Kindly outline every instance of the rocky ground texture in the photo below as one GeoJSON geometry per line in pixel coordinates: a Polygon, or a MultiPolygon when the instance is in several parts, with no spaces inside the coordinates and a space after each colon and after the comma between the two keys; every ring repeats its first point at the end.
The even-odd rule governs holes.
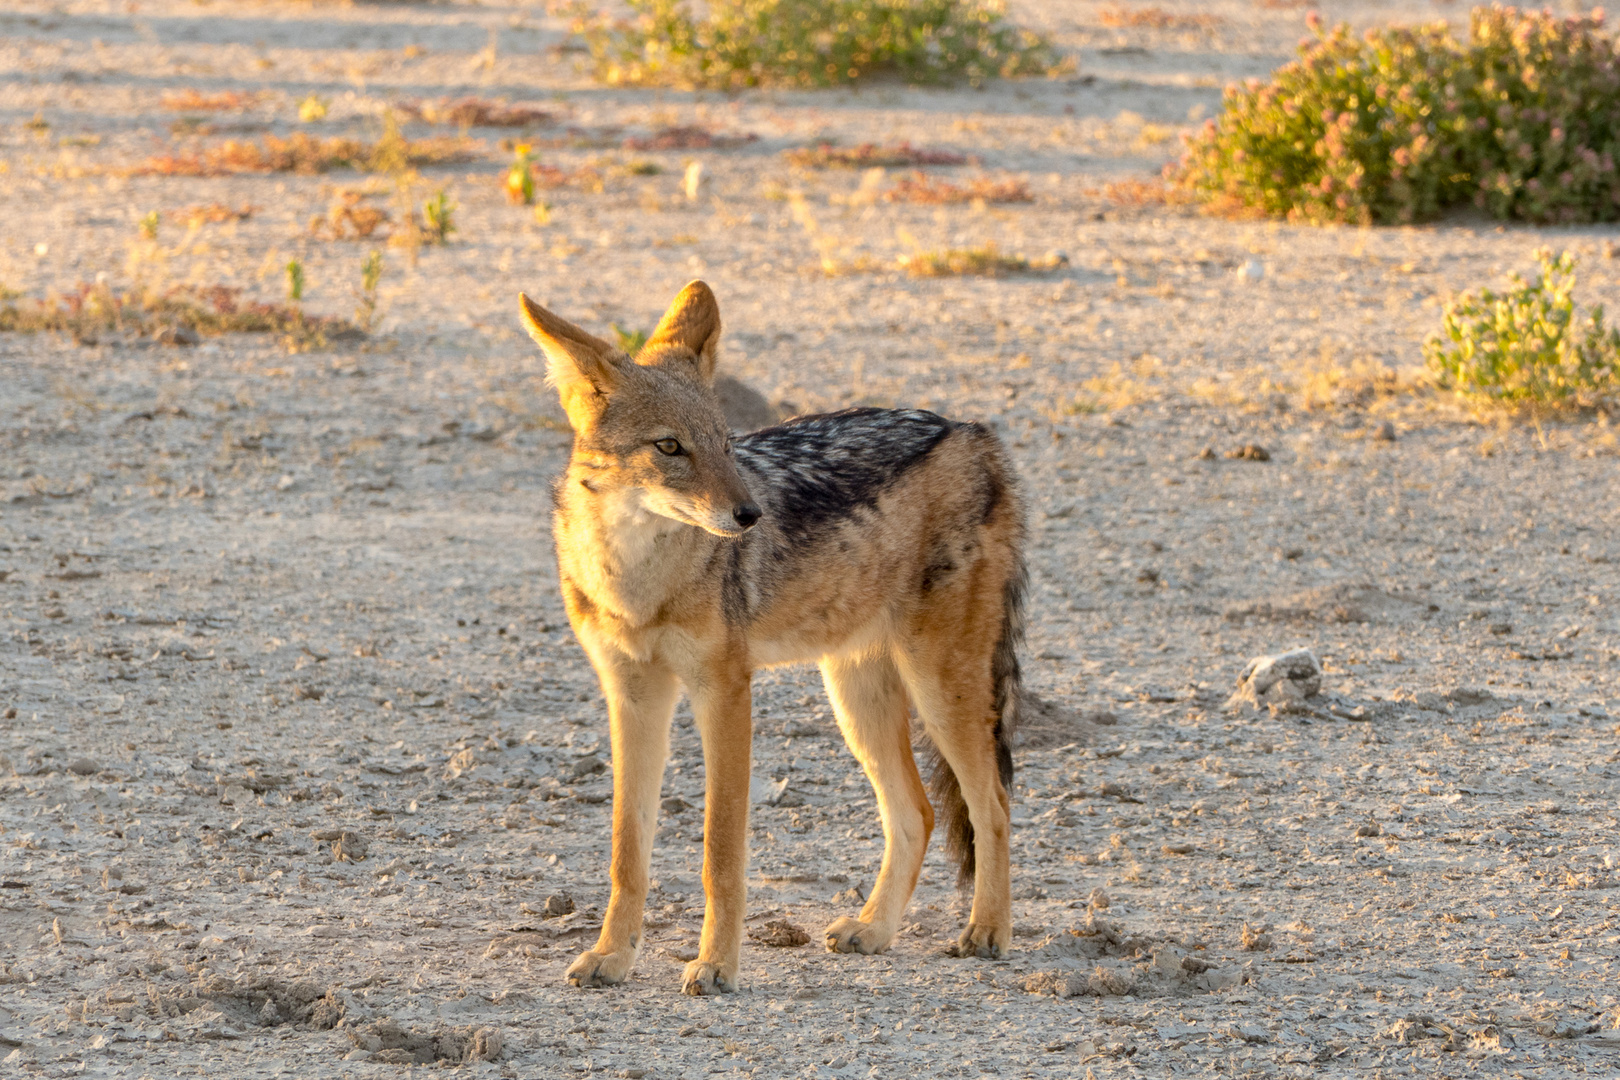
{"type": "MultiPolygon", "coordinates": [[[[1528,269],[1542,244],[1578,253],[1584,302],[1620,300],[1614,229],[1530,230],[1462,217],[1426,229],[1318,230],[1210,219],[1151,192],[1178,133],[1218,107],[1220,84],[1275,67],[1303,31],[1303,11],[1273,4],[1173,4],[1140,21],[1080,0],[1015,8],[1079,59],[1075,76],[966,90],[717,95],[599,89],[575,71],[564,22],[527,5],[19,2],[0,15],[0,284],[34,298],[96,280],[223,284],[275,301],[290,257],[307,267],[307,310],[346,316],[369,247],[386,251],[381,323],[372,334],[292,353],[273,335],[235,335],[185,347],[134,335],[0,335],[0,1065],[5,1076],[385,1077],[427,1062],[502,1077],[1611,1075],[1620,1063],[1620,491],[1615,427],[1603,413],[1527,422],[1471,415],[1424,385],[1415,368],[1447,294],[1528,269]],[[905,932],[883,957],[826,954],[821,928],[858,908],[881,856],[877,810],[810,670],[757,676],[750,933],[741,994],[709,1000],[678,994],[701,918],[702,763],[688,713],[678,714],[641,965],[625,987],[582,993],[561,979],[604,908],[612,768],[600,693],[563,617],[549,546],[548,488],[570,440],[514,313],[520,288],[598,333],[646,327],[692,276],[714,285],[729,325],[725,366],[784,412],[905,403],[994,424],[1013,449],[1031,505],[1029,701],[1014,793],[1015,954],[1002,963],[946,957],[965,913],[941,854],[931,853],[905,932]],[[471,126],[471,160],[423,169],[415,199],[445,186],[459,208],[451,243],[410,249],[310,230],[349,194],[402,217],[388,178],[352,172],[191,177],[128,175],[148,156],[292,131],[310,93],[330,102],[316,133],[375,139],[389,102],[500,97],[554,114],[530,133],[471,126]],[[937,181],[1022,180],[1028,203],[920,205],[882,197],[909,172],[812,171],[783,156],[822,139],[951,150],[973,160],[927,170],[937,181]],[[1038,274],[920,279],[896,269],[901,255],[989,245],[1059,265],[1038,274]],[[1320,692],[1227,703],[1251,658],[1302,645],[1321,663],[1320,692]],[[521,135],[571,181],[547,192],[549,221],[503,199],[504,139],[521,135]],[[192,122],[165,94],[259,94],[192,122]],[[658,132],[696,125],[736,141],[661,149],[658,132]],[[252,207],[227,221],[188,209],[252,207]]],[[[1427,18],[1431,9],[1328,4],[1325,18],[1427,18]]]]}

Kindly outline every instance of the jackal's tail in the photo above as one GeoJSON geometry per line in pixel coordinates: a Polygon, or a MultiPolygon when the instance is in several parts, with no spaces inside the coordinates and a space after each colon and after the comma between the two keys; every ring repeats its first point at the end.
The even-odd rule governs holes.
{"type": "MultiPolygon", "coordinates": [[[[1021,690],[1021,673],[1018,655],[1024,632],[1024,606],[1029,577],[1020,551],[1003,590],[1003,616],[999,639],[992,654],[990,674],[993,682],[993,707],[997,718],[994,729],[998,770],[1003,787],[1010,795],[1014,772],[1011,743],[1019,722],[1021,690]]],[[[944,838],[947,852],[958,864],[958,888],[964,888],[972,882],[976,864],[973,827],[957,776],[937,749],[930,784],[930,793],[944,821],[944,838]]]]}

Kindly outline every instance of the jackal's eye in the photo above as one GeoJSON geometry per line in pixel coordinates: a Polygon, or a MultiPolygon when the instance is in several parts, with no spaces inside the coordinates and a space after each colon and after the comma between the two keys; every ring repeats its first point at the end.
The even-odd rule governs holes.
{"type": "Polygon", "coordinates": [[[665,439],[656,440],[653,445],[662,453],[669,456],[674,456],[679,455],[682,451],[681,444],[675,438],[663,438],[665,439]]]}

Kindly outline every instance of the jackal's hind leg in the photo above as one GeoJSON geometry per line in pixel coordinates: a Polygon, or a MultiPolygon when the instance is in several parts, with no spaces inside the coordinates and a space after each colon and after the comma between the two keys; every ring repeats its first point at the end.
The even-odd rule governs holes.
{"type": "Polygon", "coordinates": [[[877,796],[886,841],[883,861],[875,886],[858,918],[840,917],[826,929],[826,943],[831,952],[878,954],[888,949],[915,888],[933,824],[933,815],[910,746],[909,708],[898,670],[887,655],[852,658],[826,658],[820,666],[844,738],[865,770],[877,796]]]}
{"type": "Polygon", "coordinates": [[[1008,797],[999,773],[996,725],[989,679],[990,657],[962,656],[956,649],[935,647],[914,649],[903,660],[906,682],[929,736],[946,766],[953,772],[960,790],[961,804],[941,808],[947,816],[966,812],[972,835],[973,901],[968,923],[954,951],[961,956],[1000,959],[1011,947],[1010,812],[1008,797]]]}

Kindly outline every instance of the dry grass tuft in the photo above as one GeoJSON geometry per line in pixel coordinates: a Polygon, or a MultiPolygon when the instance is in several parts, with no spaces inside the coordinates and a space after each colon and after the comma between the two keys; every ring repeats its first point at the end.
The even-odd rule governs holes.
{"type": "Polygon", "coordinates": [[[1166,372],[1163,362],[1152,354],[1144,353],[1132,358],[1129,369],[1122,364],[1115,362],[1107,374],[1085,379],[1080,385],[1080,391],[1065,410],[1071,414],[1088,414],[1115,411],[1162,399],[1167,394],[1166,372]]]}
{"type": "MultiPolygon", "coordinates": [[[[341,168],[392,171],[396,163],[380,161],[382,144],[373,145],[354,139],[339,137],[320,139],[298,131],[287,139],[267,134],[261,143],[230,140],[194,154],[154,156],[124,171],[124,175],[145,175],[211,177],[251,173],[291,172],[310,176],[341,168]]],[[[403,164],[412,167],[470,161],[474,155],[465,140],[445,138],[406,141],[398,151],[389,151],[403,156],[403,164]]]]}
{"type": "Polygon", "coordinates": [[[933,178],[918,172],[901,180],[883,196],[886,201],[928,204],[950,204],[978,202],[1000,204],[1034,202],[1026,182],[1020,179],[995,180],[981,177],[960,185],[933,178]]]}
{"type": "Polygon", "coordinates": [[[554,114],[532,106],[510,105],[503,100],[491,100],[472,97],[445,99],[436,102],[417,101],[398,103],[392,107],[407,119],[437,125],[457,126],[462,128],[479,127],[532,127],[548,125],[557,122],[554,114]]]}
{"type": "Polygon", "coordinates": [[[360,333],[348,320],[331,316],[309,316],[296,306],[240,300],[240,290],[223,286],[186,287],[159,293],[152,291],[115,292],[110,286],[81,284],[75,291],[41,300],[11,299],[0,305],[0,332],[26,333],[57,332],[70,334],[81,343],[94,344],[104,332],[159,337],[184,344],[188,338],[176,331],[190,331],[191,337],[232,333],[278,333],[288,335],[290,342],[303,346],[319,345],[336,336],[360,333]]]}
{"type": "Polygon", "coordinates": [[[389,213],[383,209],[365,202],[365,193],[343,190],[329,208],[325,217],[313,217],[309,226],[311,234],[335,240],[371,238],[390,218],[389,213]]]}
{"type": "Polygon", "coordinates": [[[650,136],[627,138],[623,144],[625,149],[645,152],[658,151],[712,149],[730,149],[756,141],[760,138],[755,133],[732,134],[716,133],[699,125],[663,127],[650,136]]]}
{"type": "Polygon", "coordinates": [[[260,208],[246,204],[234,208],[215,202],[216,203],[194,205],[180,210],[169,211],[167,215],[171,220],[182,221],[193,227],[199,227],[203,224],[220,224],[230,222],[247,220],[260,208]]]}
{"type": "Polygon", "coordinates": [[[1139,207],[1193,205],[1197,200],[1189,192],[1168,185],[1160,179],[1131,178],[1106,183],[1100,188],[1088,188],[1084,193],[1119,205],[1139,207]]]}
{"type": "Polygon", "coordinates": [[[547,189],[554,189],[571,186],[583,191],[600,192],[604,189],[604,180],[602,172],[593,164],[586,164],[572,170],[567,170],[541,163],[535,163],[530,167],[537,187],[547,189]]]}
{"type": "Polygon", "coordinates": [[[1373,357],[1357,357],[1342,363],[1325,344],[1319,354],[1303,356],[1278,368],[1257,365],[1244,370],[1197,378],[1181,388],[1190,396],[1221,406],[1253,412],[1299,408],[1307,411],[1360,410],[1379,412],[1400,401],[1409,401],[1432,395],[1433,385],[1420,368],[1398,370],[1373,357]]]}
{"type": "Polygon", "coordinates": [[[783,153],[790,164],[811,169],[864,169],[876,167],[954,166],[968,164],[969,158],[953,152],[915,148],[907,141],[890,147],[869,143],[847,148],[837,147],[829,143],[821,143],[813,147],[789,149],[783,153]]]}
{"type": "Polygon", "coordinates": [[[983,276],[1000,277],[1012,274],[1048,272],[1067,265],[1069,260],[1062,256],[1049,256],[1034,260],[1018,255],[1003,254],[993,244],[978,248],[920,252],[900,257],[898,264],[903,271],[914,277],[983,276]]]}
{"type": "Polygon", "coordinates": [[[202,112],[243,111],[258,105],[267,95],[258,92],[228,91],[212,94],[204,94],[193,87],[178,91],[165,92],[162,98],[162,106],[170,111],[185,112],[202,112]]]}
{"type": "Polygon", "coordinates": [[[1209,14],[1184,14],[1172,12],[1156,6],[1141,8],[1129,8],[1118,5],[1110,5],[1102,8],[1099,14],[1100,20],[1104,26],[1115,28],[1144,28],[1164,30],[1212,29],[1223,24],[1224,20],[1221,16],[1209,14]]]}
{"type": "Polygon", "coordinates": [[[1414,371],[1402,373],[1377,360],[1361,357],[1352,360],[1348,367],[1332,362],[1331,357],[1324,357],[1321,363],[1304,367],[1296,377],[1301,404],[1307,410],[1324,410],[1336,408],[1367,408],[1378,400],[1412,394],[1427,389],[1427,383],[1414,371]]]}

